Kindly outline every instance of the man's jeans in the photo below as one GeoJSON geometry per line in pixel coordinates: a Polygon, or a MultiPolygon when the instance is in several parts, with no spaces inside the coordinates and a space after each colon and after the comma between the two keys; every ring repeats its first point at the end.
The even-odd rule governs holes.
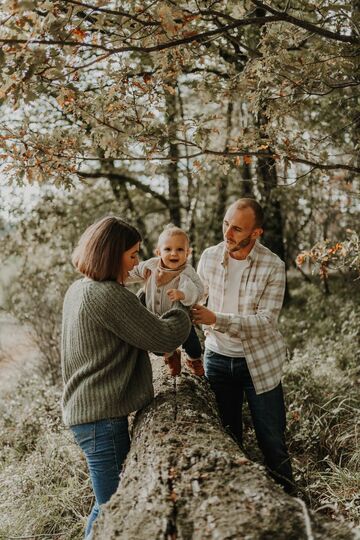
{"type": "Polygon", "coordinates": [[[205,349],[205,374],[215,394],[223,426],[228,429],[240,445],[242,445],[243,430],[242,419],[242,409],[244,392],[248,403],[258,443],[263,454],[265,463],[272,477],[289,493],[294,493],[295,489],[290,461],[285,441],[284,433],[286,425],[285,408],[281,383],[273,390],[257,395],[249,372],[245,358],[231,358],[205,349]]]}
{"type": "Polygon", "coordinates": [[[85,538],[91,538],[91,534],[92,526],[99,513],[101,505],[107,502],[117,489],[122,466],[130,447],[130,443],[127,417],[118,417],[120,418],[107,419],[89,423],[71,426],[71,429],[77,442],[83,451],[85,455],[95,496],[95,503],[89,516],[85,532],[85,538]]]}

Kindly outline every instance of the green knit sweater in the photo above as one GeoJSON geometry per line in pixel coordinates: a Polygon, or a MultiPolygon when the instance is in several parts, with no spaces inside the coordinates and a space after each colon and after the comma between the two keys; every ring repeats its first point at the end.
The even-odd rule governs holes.
{"type": "Polygon", "coordinates": [[[65,296],[63,310],[61,357],[64,388],[62,403],[63,418],[65,425],[73,425],[126,415],[148,404],[153,397],[152,371],[147,351],[169,352],[173,350],[187,339],[190,329],[190,320],[184,307],[179,303],[172,309],[159,318],[148,311],[134,294],[114,281],[98,282],[84,278],[71,285],[65,296]]]}

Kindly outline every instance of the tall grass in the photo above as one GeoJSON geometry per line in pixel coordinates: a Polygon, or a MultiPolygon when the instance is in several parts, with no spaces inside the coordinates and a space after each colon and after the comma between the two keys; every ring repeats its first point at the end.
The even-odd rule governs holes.
{"type": "Polygon", "coordinates": [[[292,304],[284,311],[281,320],[282,329],[291,346],[284,382],[288,409],[288,433],[289,449],[293,459],[296,478],[300,490],[311,508],[337,519],[344,519],[356,525],[360,525],[360,417],[359,413],[360,351],[360,286],[360,282],[337,280],[333,278],[332,289],[334,293],[326,297],[316,285],[298,283],[294,291],[292,304]]]}
{"type": "Polygon", "coordinates": [[[60,396],[59,389],[53,386],[42,378],[34,376],[31,380],[22,381],[12,393],[12,397],[0,404],[0,502],[0,540],[20,536],[34,537],[41,534],[60,540],[80,540],[83,536],[83,527],[92,502],[92,497],[85,463],[69,432],[62,427],[60,420],[59,402],[60,396]]]}

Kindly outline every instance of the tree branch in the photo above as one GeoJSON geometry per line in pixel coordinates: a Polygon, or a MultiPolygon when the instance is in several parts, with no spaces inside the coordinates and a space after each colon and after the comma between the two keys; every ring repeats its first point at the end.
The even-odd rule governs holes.
{"type": "Polygon", "coordinates": [[[251,0],[257,7],[262,8],[276,16],[281,20],[305,29],[309,31],[336,41],[347,43],[356,44],[360,44],[360,38],[356,37],[353,35],[346,35],[321,28],[314,24],[309,21],[302,20],[292,16],[287,13],[283,11],[279,11],[266,4],[259,0],[251,0]]]}
{"type": "Polygon", "coordinates": [[[243,26],[248,26],[252,24],[258,24],[262,25],[271,22],[282,20],[279,16],[268,16],[266,17],[258,17],[246,19],[242,19],[228,25],[222,27],[197,34],[155,45],[149,47],[133,46],[129,45],[127,46],[110,49],[104,46],[100,45],[74,41],[49,40],[23,39],[0,39],[0,43],[5,43],[9,44],[14,43],[40,44],[47,45],[55,45],[87,47],[104,50],[109,54],[118,54],[128,52],[150,53],[167,49],[195,42],[200,42],[214,36],[221,35],[233,29],[243,26]]]}
{"type": "MultiPolygon", "coordinates": [[[[226,151],[217,151],[208,149],[204,149],[189,155],[178,155],[177,160],[193,159],[199,157],[207,155],[212,155],[227,158],[231,158],[239,156],[250,156],[260,158],[267,158],[280,159],[280,156],[266,152],[252,151],[234,151],[230,152],[226,151]]],[[[347,170],[347,171],[360,173],[360,167],[358,167],[341,163],[337,163],[329,164],[316,162],[298,157],[290,157],[285,156],[290,162],[303,164],[320,170],[347,170]]],[[[123,160],[126,161],[168,161],[170,157],[164,156],[141,157],[129,156],[115,158],[119,161],[123,160]]],[[[196,147],[196,144],[187,141],[189,146],[196,147]]],[[[186,141],[178,141],[183,144],[186,141]]]]}
{"type": "Polygon", "coordinates": [[[92,5],[82,2],[74,0],[61,0],[67,4],[77,5],[86,9],[90,9],[94,12],[98,12],[116,16],[125,17],[141,24],[145,26],[160,26],[160,23],[156,21],[145,21],[136,16],[121,10],[117,9],[118,10],[113,10],[92,5]]]}
{"type": "Polygon", "coordinates": [[[65,46],[80,47],[86,47],[94,49],[100,49],[109,52],[113,52],[104,46],[95,44],[82,42],[78,41],[56,40],[48,40],[26,39],[22,39],[8,38],[10,39],[1,38],[0,43],[12,45],[10,44],[26,44],[55,45],[65,46]]]}
{"type": "Polygon", "coordinates": [[[142,191],[151,195],[156,199],[161,202],[164,206],[168,208],[169,202],[166,197],[158,193],[145,184],[140,181],[128,176],[118,172],[104,172],[100,171],[89,173],[91,172],[84,172],[78,171],[77,175],[82,178],[107,178],[111,180],[115,180],[124,183],[128,183],[136,187],[142,191]]]}

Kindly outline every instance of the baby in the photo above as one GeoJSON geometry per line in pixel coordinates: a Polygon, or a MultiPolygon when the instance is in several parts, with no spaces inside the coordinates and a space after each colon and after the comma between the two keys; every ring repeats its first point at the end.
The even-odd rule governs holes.
{"type": "MultiPolygon", "coordinates": [[[[168,225],[159,236],[155,252],[157,256],[141,263],[133,269],[130,275],[130,281],[145,280],[145,301],[147,308],[157,315],[161,315],[170,309],[173,301],[179,301],[187,307],[199,302],[205,292],[202,283],[194,268],[186,261],[190,252],[188,235],[182,229],[172,225],[168,225]]],[[[183,344],[187,356],[186,363],[191,373],[200,376],[204,376],[204,371],[201,357],[202,349],[194,327],[192,325],[189,336],[183,344]]],[[[180,375],[181,369],[181,350],[176,350],[163,356],[172,376],[180,375]]]]}

